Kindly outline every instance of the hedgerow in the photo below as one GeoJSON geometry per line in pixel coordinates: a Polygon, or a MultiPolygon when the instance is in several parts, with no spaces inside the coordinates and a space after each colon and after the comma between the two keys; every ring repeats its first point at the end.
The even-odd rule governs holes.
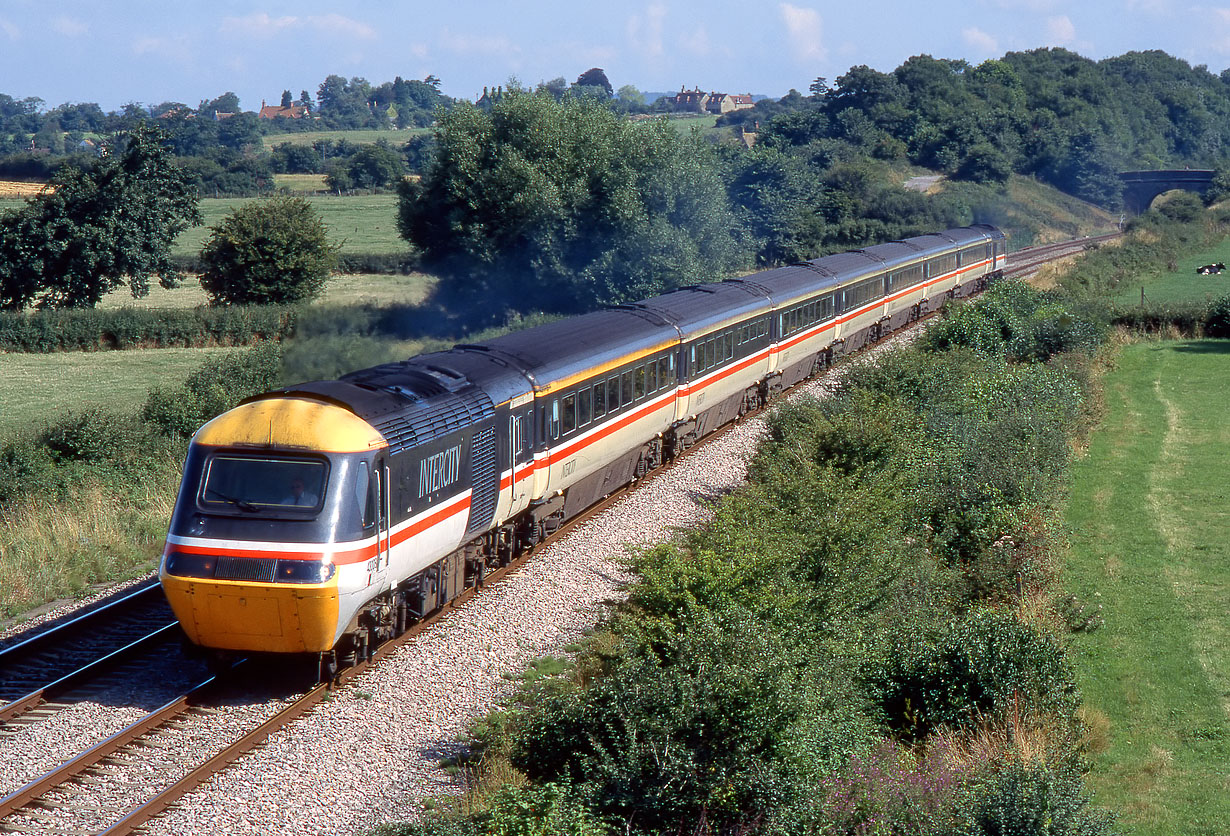
{"type": "Polygon", "coordinates": [[[0,351],[45,353],[58,351],[248,345],[260,340],[280,339],[290,333],[295,325],[298,310],[291,306],[238,306],[223,308],[154,309],[124,308],[109,310],[83,309],[46,310],[30,313],[0,312],[0,351]]]}

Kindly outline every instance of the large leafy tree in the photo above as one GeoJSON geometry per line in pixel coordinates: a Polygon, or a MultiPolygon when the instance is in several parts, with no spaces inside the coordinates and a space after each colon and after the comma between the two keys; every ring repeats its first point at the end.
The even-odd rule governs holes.
{"type": "Polygon", "coordinates": [[[213,229],[199,256],[205,267],[200,280],[213,305],[287,303],[306,301],[319,295],[329,274],[336,264],[337,252],[328,239],[327,229],[307,199],[292,197],[276,197],[267,201],[247,204],[236,209],[213,229]]]}
{"type": "Polygon", "coordinates": [[[487,111],[464,105],[444,115],[435,133],[437,149],[420,182],[402,184],[398,224],[404,237],[422,250],[427,261],[443,276],[442,292],[481,296],[495,314],[503,307],[571,312],[634,299],[680,285],[713,280],[743,264],[746,257],[713,155],[703,143],[682,135],[663,121],[628,123],[594,100],[567,97],[559,103],[548,93],[512,92],[487,111]]]}
{"type": "Polygon", "coordinates": [[[180,278],[170,259],[170,247],[179,232],[200,222],[197,194],[187,174],[175,165],[160,129],[139,123],[131,133],[87,169],[64,167],[52,179],[47,189],[24,207],[0,217],[0,308],[19,310],[35,302],[41,307],[93,307],[107,293],[127,283],[134,298],[147,295],[151,277],[157,276],[162,287],[174,287],[180,278]]]}

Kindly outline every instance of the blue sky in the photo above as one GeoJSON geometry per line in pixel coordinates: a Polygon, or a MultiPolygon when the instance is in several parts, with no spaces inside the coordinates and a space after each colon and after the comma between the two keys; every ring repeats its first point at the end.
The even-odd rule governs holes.
{"type": "Polygon", "coordinates": [[[833,79],[860,63],[886,72],[917,53],[977,62],[1012,51],[1059,45],[1096,59],[1136,50],[1160,49],[1217,73],[1230,64],[1230,7],[1165,0],[1092,0],[1080,4],[1053,0],[930,0],[906,3],[869,0],[766,2],[667,0],[628,3],[542,0],[453,2],[277,2],[128,0],[120,3],[74,0],[0,0],[0,94],[42,97],[49,107],[66,102],[96,102],[109,111],[131,101],[147,104],[176,101],[193,105],[232,90],[246,110],[259,108],[262,98],[276,103],[283,89],[314,92],[326,75],[361,76],[374,83],[436,74],[448,95],[472,98],[514,75],[527,86],[562,75],[570,82],[590,66],[603,67],[615,88],[628,83],[647,91],[677,90],[682,86],[780,96],[792,87],[804,91],[817,75],[833,79]]]}

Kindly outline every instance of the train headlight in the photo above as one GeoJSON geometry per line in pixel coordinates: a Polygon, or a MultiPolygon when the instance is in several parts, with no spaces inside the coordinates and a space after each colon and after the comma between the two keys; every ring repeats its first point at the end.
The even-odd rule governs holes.
{"type": "Polygon", "coordinates": [[[187,554],[179,552],[173,552],[166,557],[165,570],[169,574],[181,577],[202,578],[214,578],[217,562],[216,556],[210,555],[187,554]]]}
{"type": "Polygon", "coordinates": [[[327,581],[333,576],[335,569],[333,564],[310,560],[279,560],[275,577],[275,582],[298,583],[323,583],[327,581]]]}

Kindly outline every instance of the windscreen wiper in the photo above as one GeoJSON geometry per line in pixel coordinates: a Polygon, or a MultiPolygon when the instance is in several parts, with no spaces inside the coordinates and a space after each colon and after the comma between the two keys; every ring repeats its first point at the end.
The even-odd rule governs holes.
{"type": "Polygon", "coordinates": [[[234,505],[243,511],[251,513],[258,513],[259,509],[251,503],[243,499],[230,496],[209,487],[206,492],[207,495],[212,495],[224,501],[234,505]]]}

